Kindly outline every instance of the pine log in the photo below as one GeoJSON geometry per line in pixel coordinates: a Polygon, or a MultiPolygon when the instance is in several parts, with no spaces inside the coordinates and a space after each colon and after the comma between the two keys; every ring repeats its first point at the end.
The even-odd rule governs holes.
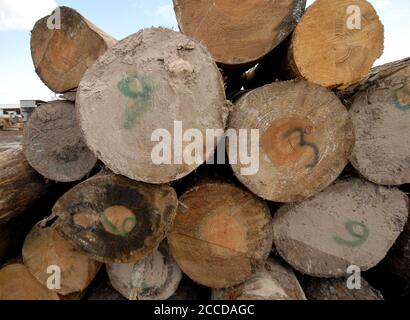
{"type": "Polygon", "coordinates": [[[136,180],[151,183],[164,183],[181,178],[189,174],[212,155],[223,133],[218,134],[211,148],[203,148],[195,152],[196,159],[189,163],[180,158],[186,147],[192,147],[192,137],[184,138],[174,122],[181,121],[183,131],[195,127],[204,138],[207,129],[224,129],[225,125],[227,106],[221,74],[205,47],[182,34],[164,28],[153,28],[143,30],[123,40],[107,52],[86,72],[78,90],[76,103],[81,127],[88,145],[110,170],[136,180]],[[155,137],[154,133],[158,128],[169,133],[169,141],[164,137],[155,137]],[[166,151],[156,152],[161,145],[165,145],[170,150],[169,159],[166,151]],[[176,148],[180,143],[182,148],[176,148]]]}
{"type": "Polygon", "coordinates": [[[200,0],[174,0],[174,8],[181,32],[193,37],[205,45],[210,51],[216,61],[224,65],[233,66],[254,64],[278,45],[293,31],[305,10],[306,0],[285,0],[281,1],[245,0],[240,1],[232,0],[220,0],[216,1],[200,0]]]}
{"type": "Polygon", "coordinates": [[[391,189],[376,185],[356,178],[354,179],[340,180],[310,200],[297,204],[289,204],[282,206],[274,216],[274,243],[280,255],[295,269],[305,274],[317,277],[335,278],[346,276],[348,267],[354,265],[365,271],[377,265],[385,256],[403,230],[408,217],[409,203],[407,196],[398,189],[391,189]]]}
{"type": "Polygon", "coordinates": [[[30,164],[35,170],[48,179],[60,182],[71,182],[80,180],[86,176],[94,167],[97,161],[93,153],[89,150],[84,142],[82,135],[75,116],[75,106],[72,102],[64,101],[55,101],[42,105],[35,109],[25,127],[23,141],[25,155],[30,164]]]}
{"type": "Polygon", "coordinates": [[[355,130],[356,142],[351,158],[352,165],[367,179],[375,183],[385,185],[398,185],[410,183],[410,142],[408,138],[410,134],[410,58],[378,68],[370,75],[367,81],[349,90],[349,92],[356,92],[350,111],[355,130]]]}
{"type": "Polygon", "coordinates": [[[50,276],[47,269],[51,266],[56,266],[60,268],[61,274],[60,288],[53,289],[57,294],[65,295],[82,292],[89,286],[101,267],[101,263],[91,260],[83,253],[77,250],[67,241],[58,234],[52,226],[43,225],[44,221],[36,224],[27,236],[23,246],[22,254],[24,263],[30,272],[43,286],[47,286],[47,282],[50,276]]]}
{"type": "Polygon", "coordinates": [[[202,285],[212,288],[224,288],[236,285],[250,278],[255,270],[264,263],[268,256],[272,246],[272,231],[271,216],[266,203],[249,193],[233,185],[217,182],[201,184],[185,193],[180,199],[180,204],[173,227],[168,237],[171,253],[183,272],[196,282],[202,285]]]}
{"type": "Polygon", "coordinates": [[[252,192],[265,199],[280,202],[292,202],[301,201],[316,194],[335,181],[347,164],[354,142],[353,128],[348,112],[337,97],[327,89],[301,80],[282,82],[276,82],[257,89],[240,98],[230,116],[229,123],[229,128],[238,131],[246,128],[248,132],[247,150],[252,150],[252,145],[258,142],[249,138],[251,129],[259,129],[259,170],[253,175],[242,175],[244,166],[239,159],[233,160],[230,150],[231,146],[229,139],[227,144],[230,161],[234,172],[238,179],[249,188],[252,192]]]}
{"type": "Polygon", "coordinates": [[[112,47],[117,41],[113,38],[99,29],[73,9],[64,6],[56,9],[60,14],[61,23],[58,27],[58,21],[53,18],[58,16],[54,10],[54,16],[47,16],[37,21],[31,33],[31,49],[32,57],[36,72],[45,84],[54,92],[59,93],[63,93],[77,87],[84,73],[90,65],[110,47],[112,47]],[[52,26],[53,22],[55,27],[52,26]]]}
{"type": "Polygon", "coordinates": [[[365,78],[376,60],[382,55],[384,46],[384,28],[376,12],[370,3],[364,0],[317,0],[309,7],[297,26],[293,35],[288,53],[288,62],[289,70],[293,76],[301,77],[311,82],[330,88],[343,89],[365,78]]]}
{"type": "Polygon", "coordinates": [[[0,269],[0,300],[61,300],[60,296],[55,292],[48,289],[40,284],[31,274],[28,270],[27,267],[22,264],[11,264],[0,269]]]}
{"type": "Polygon", "coordinates": [[[372,287],[365,279],[361,278],[361,289],[349,289],[347,285],[347,279],[343,278],[337,279],[325,279],[313,278],[308,280],[304,283],[303,287],[307,296],[309,300],[385,300],[380,292],[372,287]]]}
{"type": "Polygon", "coordinates": [[[226,289],[213,289],[213,300],[306,300],[305,295],[296,277],[291,268],[285,266],[277,260],[271,258],[258,270],[253,274],[251,278],[244,283],[234,287],[226,289]]]}
{"type": "Polygon", "coordinates": [[[92,259],[106,263],[130,263],[138,261],[146,257],[154,251],[166,236],[175,216],[178,203],[175,191],[167,185],[150,185],[132,181],[124,177],[111,175],[101,175],[87,180],[73,188],[57,201],[52,212],[60,217],[56,224],[56,230],[76,248],[84,252],[92,259]]]}
{"type": "Polygon", "coordinates": [[[21,144],[18,146],[0,152],[0,224],[3,224],[22,213],[34,202],[40,200],[47,192],[47,186],[43,178],[33,170],[27,161],[23,153],[21,144]]]}
{"type": "Polygon", "coordinates": [[[182,273],[178,266],[168,252],[167,246],[163,244],[148,257],[135,263],[127,264],[107,264],[107,270],[111,283],[115,289],[119,292],[126,298],[130,300],[165,300],[171,297],[176,291],[182,278],[182,273]]]}

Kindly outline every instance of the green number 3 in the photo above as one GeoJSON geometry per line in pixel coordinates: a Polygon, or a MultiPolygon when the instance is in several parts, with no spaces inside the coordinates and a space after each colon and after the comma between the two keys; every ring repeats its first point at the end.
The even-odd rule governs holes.
{"type": "Polygon", "coordinates": [[[346,222],[345,227],[348,232],[351,236],[355,238],[355,240],[346,240],[341,238],[337,236],[333,236],[333,239],[338,243],[342,245],[353,247],[356,247],[361,245],[367,240],[369,235],[369,231],[367,227],[363,224],[359,222],[355,221],[350,221],[346,222]],[[361,232],[360,233],[356,232],[355,228],[360,228],[361,232]]]}

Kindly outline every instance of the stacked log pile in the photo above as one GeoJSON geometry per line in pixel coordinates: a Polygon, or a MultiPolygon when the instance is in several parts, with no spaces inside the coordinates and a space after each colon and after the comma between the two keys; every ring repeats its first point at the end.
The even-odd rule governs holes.
{"type": "Polygon", "coordinates": [[[0,239],[12,237],[16,223],[10,223],[46,192],[46,181],[58,182],[68,190],[43,212],[48,218],[32,222],[16,261],[8,253],[8,241],[0,242],[0,299],[114,299],[145,300],[210,298],[217,300],[257,299],[268,300],[297,300],[382,299],[383,288],[375,288],[365,280],[367,271],[381,265],[410,284],[409,213],[410,151],[409,59],[372,69],[383,50],[384,29],[373,7],[366,0],[318,0],[305,11],[306,0],[266,1],[241,1],[173,0],[181,33],[162,28],[143,29],[118,42],[71,8],[60,7],[61,29],[46,27],[50,16],[37,21],[32,32],[31,49],[36,71],[45,84],[63,98],[38,107],[25,127],[22,148],[0,151],[0,239]],[[223,164],[214,164],[224,156],[228,155],[223,164]]]}

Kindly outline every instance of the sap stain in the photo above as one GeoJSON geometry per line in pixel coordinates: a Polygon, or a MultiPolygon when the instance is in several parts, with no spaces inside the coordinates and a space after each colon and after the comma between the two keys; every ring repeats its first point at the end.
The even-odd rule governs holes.
{"type": "Polygon", "coordinates": [[[130,129],[134,128],[137,123],[138,119],[152,106],[152,97],[153,87],[151,79],[146,76],[137,74],[129,76],[118,82],[117,86],[120,92],[125,96],[133,100],[134,102],[132,105],[128,106],[126,111],[124,115],[123,126],[126,129],[130,129]]]}

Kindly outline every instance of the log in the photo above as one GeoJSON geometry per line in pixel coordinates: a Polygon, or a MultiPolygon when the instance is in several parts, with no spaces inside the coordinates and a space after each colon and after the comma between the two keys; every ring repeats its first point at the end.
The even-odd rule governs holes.
{"type": "Polygon", "coordinates": [[[32,204],[40,199],[47,194],[48,187],[43,178],[33,170],[25,158],[23,153],[21,143],[15,147],[1,151],[0,154],[0,224],[3,224],[22,213],[32,204]]]}
{"type": "Polygon", "coordinates": [[[52,226],[47,226],[44,221],[36,224],[26,237],[22,250],[23,260],[29,271],[43,286],[47,286],[47,282],[50,276],[49,267],[54,266],[59,267],[61,274],[60,288],[51,290],[62,295],[66,295],[83,292],[90,284],[97,274],[102,264],[92,260],[82,252],[77,250],[66,240],[60,236],[52,226]]]}
{"type": "Polygon", "coordinates": [[[27,267],[22,264],[15,263],[13,264],[7,265],[0,270],[0,300],[61,300],[60,296],[55,292],[48,289],[40,284],[31,274],[28,270],[27,267]]]}
{"type": "Polygon", "coordinates": [[[205,45],[218,63],[232,67],[255,64],[261,58],[267,54],[285,39],[294,29],[305,10],[306,0],[282,0],[279,5],[277,1],[248,0],[244,1],[228,0],[211,1],[205,0],[174,0],[174,8],[181,32],[193,37],[205,45]]]}
{"type": "Polygon", "coordinates": [[[407,196],[398,189],[391,189],[355,178],[338,181],[334,184],[310,200],[297,204],[289,204],[282,206],[274,216],[273,231],[275,246],[281,256],[295,269],[304,274],[317,277],[334,278],[346,276],[348,267],[354,265],[365,271],[377,265],[385,256],[403,230],[408,217],[409,203],[407,196]]]}
{"type": "Polygon", "coordinates": [[[403,232],[397,241],[392,249],[388,254],[383,264],[385,268],[390,272],[397,276],[404,282],[409,286],[410,284],[410,268],[409,270],[410,262],[410,218],[407,222],[403,232]]]}
{"type": "Polygon", "coordinates": [[[113,288],[108,277],[103,267],[102,271],[91,285],[87,291],[88,293],[86,299],[87,300],[107,301],[108,300],[119,300],[121,301],[126,300],[120,293],[113,288]]]}
{"type": "Polygon", "coordinates": [[[233,185],[219,182],[211,182],[201,184],[182,195],[173,227],[168,237],[171,254],[174,258],[184,273],[197,283],[212,288],[224,288],[234,286],[250,278],[253,272],[267,259],[272,246],[272,228],[270,212],[265,202],[233,185]]]}
{"type": "Polygon", "coordinates": [[[210,289],[209,289],[205,287],[201,287],[194,283],[192,280],[185,276],[183,276],[181,281],[176,291],[168,300],[175,301],[181,301],[204,300],[209,300],[208,294],[204,297],[204,292],[205,290],[207,294],[210,289]]]}
{"type": "Polygon", "coordinates": [[[238,133],[242,129],[247,129],[247,150],[253,150],[252,146],[258,143],[257,139],[250,139],[252,129],[259,129],[259,151],[256,155],[259,160],[259,167],[251,174],[244,172],[245,165],[236,154],[231,152],[231,143],[229,138],[227,143],[230,162],[237,178],[254,193],[265,199],[277,202],[295,202],[304,200],[316,194],[334,182],[346,166],[354,143],[353,127],[348,113],[346,109],[335,95],[327,89],[301,80],[283,82],[276,82],[254,90],[240,98],[230,116],[228,127],[238,133]]]}
{"type": "Polygon", "coordinates": [[[111,283],[115,289],[119,292],[126,298],[130,300],[165,300],[171,297],[176,291],[182,278],[182,273],[178,266],[169,254],[168,249],[166,245],[161,245],[159,249],[146,258],[135,263],[127,264],[107,264],[107,270],[111,283]]]}
{"type": "Polygon", "coordinates": [[[338,279],[325,279],[313,278],[308,280],[304,283],[303,287],[307,296],[309,300],[379,300],[384,300],[382,294],[377,290],[372,287],[365,279],[361,278],[361,289],[349,289],[347,285],[347,279],[342,278],[338,279]]]}
{"type": "Polygon", "coordinates": [[[89,150],[84,141],[79,127],[76,120],[75,111],[75,106],[72,102],[64,101],[55,101],[42,105],[35,109],[24,129],[23,145],[25,155],[31,166],[44,177],[51,180],[59,182],[71,182],[83,179],[94,167],[97,161],[93,153],[89,150]]]}
{"type": "Polygon", "coordinates": [[[297,26],[293,35],[287,56],[288,64],[288,70],[292,76],[301,77],[311,82],[330,88],[343,89],[365,78],[376,60],[382,55],[384,47],[384,28],[376,12],[370,3],[364,0],[317,0],[309,7],[297,26]]]}
{"type": "Polygon", "coordinates": [[[271,258],[258,270],[253,274],[251,278],[244,283],[234,287],[226,289],[214,289],[212,299],[215,300],[306,300],[305,295],[292,269],[282,264],[276,259],[271,258]]]}
{"type": "Polygon", "coordinates": [[[31,53],[36,72],[41,79],[53,92],[62,93],[78,87],[81,79],[85,72],[95,61],[100,56],[109,48],[113,46],[117,41],[113,38],[98,28],[82,16],[76,10],[63,6],[57,8],[60,14],[61,24],[59,29],[55,19],[57,11],[52,14],[37,21],[31,33],[31,53]],[[54,22],[55,28],[50,25],[54,22]]]}
{"type": "Polygon", "coordinates": [[[165,183],[182,178],[193,171],[212,155],[217,144],[222,137],[222,133],[218,133],[210,148],[199,148],[195,150],[195,158],[186,160],[181,153],[192,146],[192,138],[180,132],[195,127],[197,135],[206,136],[206,129],[224,129],[228,109],[221,74],[205,47],[182,34],[164,28],[152,28],[143,30],[123,40],[103,55],[86,73],[78,89],[76,102],[80,124],[88,145],[110,170],[134,180],[152,183],[165,183]]]}
{"type": "Polygon", "coordinates": [[[53,208],[53,213],[60,217],[55,226],[56,230],[77,249],[84,252],[92,259],[106,263],[130,263],[138,261],[150,255],[166,236],[175,216],[178,202],[174,189],[166,185],[150,185],[132,181],[124,177],[111,175],[101,175],[87,180],[72,189],[59,199],[53,208]]]}
{"type": "Polygon", "coordinates": [[[349,90],[355,93],[350,111],[355,130],[356,142],[351,158],[352,165],[367,179],[377,184],[395,186],[410,183],[410,140],[406,137],[410,136],[410,59],[406,59],[378,69],[380,70],[372,74],[366,82],[349,90]]]}

